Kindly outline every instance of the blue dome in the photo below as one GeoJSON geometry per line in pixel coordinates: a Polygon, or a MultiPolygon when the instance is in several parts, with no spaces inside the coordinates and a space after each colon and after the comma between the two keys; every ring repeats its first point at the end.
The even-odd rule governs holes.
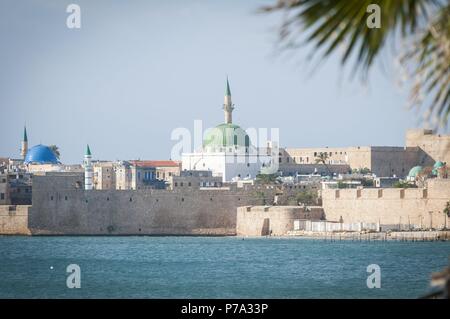
{"type": "Polygon", "coordinates": [[[55,155],[51,149],[47,146],[45,146],[40,144],[35,146],[34,146],[27,151],[24,162],[28,164],[29,163],[44,164],[55,164],[59,163],[55,155]]]}

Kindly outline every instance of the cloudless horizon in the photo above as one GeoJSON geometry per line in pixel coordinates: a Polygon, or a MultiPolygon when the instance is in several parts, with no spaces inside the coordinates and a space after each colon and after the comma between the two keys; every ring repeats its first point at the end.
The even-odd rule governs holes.
{"type": "Polygon", "coordinates": [[[342,75],[338,57],[333,57],[311,75],[302,59],[288,58],[289,54],[277,54],[277,29],[283,21],[280,14],[262,14],[256,12],[262,5],[273,4],[276,0],[254,1],[211,1],[189,0],[160,1],[76,0],[67,1],[33,0],[21,1],[5,0],[0,3],[0,36],[2,43],[0,54],[0,103],[2,118],[0,129],[0,156],[20,157],[19,149],[25,123],[28,131],[29,147],[41,143],[60,147],[62,163],[82,163],[86,144],[90,145],[94,159],[168,159],[175,141],[171,141],[171,131],[181,126],[193,131],[194,120],[202,120],[205,129],[223,122],[223,97],[228,74],[234,103],[233,122],[244,128],[279,128],[281,147],[363,146],[370,145],[403,146],[406,129],[421,126],[419,112],[407,109],[408,92],[396,85],[398,76],[393,65],[388,65],[383,73],[379,67],[373,68],[369,83],[365,85],[342,75]],[[66,8],[71,2],[81,6],[81,29],[68,29],[66,8]]]}

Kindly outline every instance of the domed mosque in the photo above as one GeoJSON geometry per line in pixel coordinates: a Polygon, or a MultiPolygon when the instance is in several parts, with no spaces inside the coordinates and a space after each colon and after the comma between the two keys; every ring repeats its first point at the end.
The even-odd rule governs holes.
{"type": "Polygon", "coordinates": [[[50,147],[40,144],[35,146],[34,146],[27,151],[24,161],[25,164],[58,164],[58,161],[54,153],[51,149],[50,147]]]}
{"type": "Polygon", "coordinates": [[[223,108],[224,112],[224,122],[209,130],[206,134],[203,140],[202,148],[192,153],[182,153],[182,170],[208,171],[212,171],[213,176],[221,176],[223,182],[239,180],[240,179],[253,179],[260,173],[262,168],[269,166],[272,161],[272,157],[266,154],[259,154],[258,150],[251,144],[251,141],[246,131],[232,121],[232,113],[235,107],[232,102],[230,85],[227,77],[223,108]]]}
{"type": "Polygon", "coordinates": [[[23,159],[23,163],[26,167],[26,170],[30,172],[58,171],[62,170],[62,165],[59,161],[57,156],[52,148],[48,146],[40,144],[34,146],[28,149],[28,139],[26,127],[24,129],[23,139],[21,145],[21,155],[23,159]]]}
{"type": "Polygon", "coordinates": [[[26,127],[24,127],[24,131],[22,143],[21,148],[21,155],[24,160],[24,164],[60,164],[54,152],[50,147],[40,144],[34,146],[28,149],[28,140],[26,127]]]}
{"type": "Polygon", "coordinates": [[[232,105],[230,85],[227,77],[226,88],[223,107],[225,118],[225,122],[216,126],[207,133],[203,141],[203,149],[211,151],[222,151],[227,148],[229,150],[245,150],[247,153],[250,146],[250,139],[246,132],[238,125],[232,123],[232,112],[234,109],[234,103],[232,105]]]}

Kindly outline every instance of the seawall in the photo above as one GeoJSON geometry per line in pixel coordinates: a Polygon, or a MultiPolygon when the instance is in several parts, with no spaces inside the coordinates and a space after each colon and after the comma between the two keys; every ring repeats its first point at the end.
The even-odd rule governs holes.
{"type": "Polygon", "coordinates": [[[30,235],[30,231],[28,227],[29,210],[31,206],[25,205],[0,205],[0,234],[5,235],[30,235]]]}
{"type": "Polygon", "coordinates": [[[339,221],[346,223],[379,223],[383,229],[400,229],[404,230],[413,229],[438,229],[449,228],[449,217],[444,212],[445,205],[450,199],[450,179],[435,179],[428,181],[428,188],[411,188],[407,189],[391,188],[377,189],[373,188],[367,189],[328,189],[322,191],[322,203],[326,220],[339,221]]]}
{"type": "Polygon", "coordinates": [[[87,191],[77,188],[79,176],[35,176],[33,180],[33,202],[29,219],[29,227],[32,234],[63,235],[210,235],[219,236],[236,234],[236,223],[237,207],[244,205],[262,205],[266,199],[273,198],[273,189],[265,189],[250,191],[214,189],[209,190],[185,188],[180,188],[174,191],[160,190],[91,190],[87,191]]]}
{"type": "Polygon", "coordinates": [[[321,219],[323,216],[323,211],[321,207],[278,206],[257,206],[253,207],[249,206],[239,207],[237,211],[237,224],[236,233],[240,236],[284,236],[294,229],[294,221],[301,219],[321,219]]]}

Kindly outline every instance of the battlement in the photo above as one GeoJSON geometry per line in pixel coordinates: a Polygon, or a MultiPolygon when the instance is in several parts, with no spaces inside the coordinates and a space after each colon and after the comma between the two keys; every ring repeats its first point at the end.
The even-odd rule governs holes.
{"type": "Polygon", "coordinates": [[[447,202],[450,201],[450,179],[440,179],[436,178],[428,181],[426,188],[409,188],[405,189],[397,188],[383,188],[377,189],[373,188],[351,189],[328,189],[322,191],[322,200],[325,216],[327,220],[334,221],[342,220],[347,223],[354,223],[358,222],[371,223],[379,223],[383,225],[389,225],[389,228],[402,229],[425,229],[435,228],[440,229],[449,226],[448,219],[450,219],[444,212],[447,202]]]}
{"type": "Polygon", "coordinates": [[[436,179],[427,180],[427,188],[371,188],[349,189],[328,189],[322,190],[322,200],[363,200],[386,199],[431,199],[435,198],[444,199],[446,198],[450,200],[450,179],[436,179]]]}

